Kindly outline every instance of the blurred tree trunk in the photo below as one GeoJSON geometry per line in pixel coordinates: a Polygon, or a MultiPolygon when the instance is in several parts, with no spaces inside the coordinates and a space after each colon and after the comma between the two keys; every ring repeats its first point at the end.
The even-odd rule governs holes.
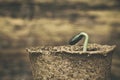
{"type": "Polygon", "coordinates": [[[28,14],[29,12],[29,5],[25,2],[23,3],[22,3],[20,11],[21,13],[20,17],[25,18],[29,16],[28,14]],[[26,15],[27,15],[27,16],[26,17],[26,15]]]}
{"type": "Polygon", "coordinates": [[[34,7],[34,18],[36,19],[37,17],[37,20],[40,16],[40,9],[39,4],[35,4],[34,7]]]}
{"type": "Polygon", "coordinates": [[[58,6],[59,1],[57,0],[53,0],[53,5],[55,6],[52,6],[52,18],[55,18],[56,16],[57,4],[58,6]]]}
{"type": "Polygon", "coordinates": [[[34,11],[34,7],[33,3],[34,5],[34,0],[27,0],[22,2],[20,13],[21,11],[21,17],[27,19],[32,19],[33,17],[34,11]]]}
{"type": "Polygon", "coordinates": [[[23,1],[23,2],[21,6],[21,17],[24,18],[28,19],[39,18],[40,13],[40,9],[39,4],[35,3],[34,0],[26,0],[28,1],[23,1]]]}

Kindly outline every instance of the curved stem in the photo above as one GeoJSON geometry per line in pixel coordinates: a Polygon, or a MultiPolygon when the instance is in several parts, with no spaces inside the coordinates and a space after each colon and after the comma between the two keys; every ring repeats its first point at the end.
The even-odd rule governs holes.
{"type": "Polygon", "coordinates": [[[83,46],[83,52],[87,51],[88,41],[89,38],[87,34],[88,33],[82,32],[81,33],[72,38],[69,43],[70,45],[74,45],[75,44],[79,41],[84,37],[85,37],[85,40],[83,46]]]}
{"type": "Polygon", "coordinates": [[[89,38],[87,34],[83,32],[79,34],[82,35],[86,38],[85,39],[83,47],[83,52],[87,51],[88,42],[88,38],[89,38]]]}

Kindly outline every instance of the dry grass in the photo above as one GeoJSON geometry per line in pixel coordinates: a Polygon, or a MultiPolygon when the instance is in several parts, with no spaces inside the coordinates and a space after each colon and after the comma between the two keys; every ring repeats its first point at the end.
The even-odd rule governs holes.
{"type": "MultiPolygon", "coordinates": [[[[53,18],[44,18],[29,20],[25,20],[18,18],[16,19],[8,17],[0,17],[0,32],[8,36],[9,37],[14,41],[15,40],[19,40],[24,37],[26,42],[28,41],[29,43],[29,38],[34,40],[34,38],[37,38],[38,41],[42,41],[41,42],[37,44],[50,44],[45,42],[54,42],[59,43],[63,42],[67,43],[67,42],[73,35],[82,31],[84,31],[88,33],[91,37],[92,39],[89,41],[94,42],[102,42],[102,40],[108,40],[111,34],[111,32],[113,28],[112,24],[116,23],[120,23],[120,18],[119,11],[85,11],[87,12],[81,11],[74,11],[72,12],[68,11],[64,13],[65,15],[75,13],[78,15],[83,15],[83,17],[77,17],[75,20],[75,22],[70,20],[70,18],[53,18]],[[95,19],[92,19],[88,17],[91,16],[95,16],[95,19]],[[102,36],[105,38],[98,38],[102,36]],[[25,38],[26,36],[28,38],[25,38]],[[84,16],[83,14],[84,12],[84,16]]],[[[120,31],[119,28],[118,31],[120,31]]],[[[31,43],[32,45],[32,42],[31,43]]]]}

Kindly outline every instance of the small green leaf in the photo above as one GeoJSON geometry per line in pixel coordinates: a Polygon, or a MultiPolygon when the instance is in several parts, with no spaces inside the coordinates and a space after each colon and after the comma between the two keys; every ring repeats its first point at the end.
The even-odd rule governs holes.
{"type": "Polygon", "coordinates": [[[69,42],[70,45],[74,45],[75,44],[79,41],[84,37],[85,37],[84,45],[83,46],[83,50],[84,52],[87,51],[88,39],[89,38],[87,34],[83,32],[81,32],[81,33],[73,37],[69,42]]]}
{"type": "Polygon", "coordinates": [[[81,35],[77,34],[79,35],[74,36],[69,42],[70,45],[74,45],[75,44],[79,41],[85,36],[81,35]]]}

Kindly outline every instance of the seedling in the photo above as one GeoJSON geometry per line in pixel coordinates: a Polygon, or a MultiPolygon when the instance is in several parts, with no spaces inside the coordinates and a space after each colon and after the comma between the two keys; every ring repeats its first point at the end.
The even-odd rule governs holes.
{"type": "Polygon", "coordinates": [[[87,34],[88,33],[82,32],[72,38],[69,42],[70,45],[74,45],[84,37],[85,37],[85,39],[83,47],[83,52],[86,52],[87,50],[88,40],[89,38],[87,34]]]}

